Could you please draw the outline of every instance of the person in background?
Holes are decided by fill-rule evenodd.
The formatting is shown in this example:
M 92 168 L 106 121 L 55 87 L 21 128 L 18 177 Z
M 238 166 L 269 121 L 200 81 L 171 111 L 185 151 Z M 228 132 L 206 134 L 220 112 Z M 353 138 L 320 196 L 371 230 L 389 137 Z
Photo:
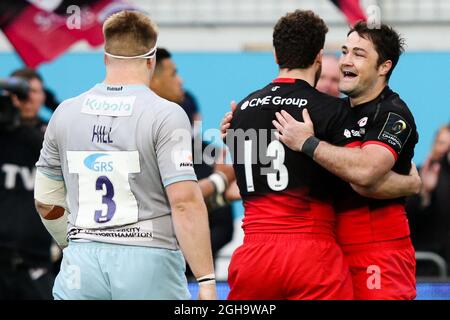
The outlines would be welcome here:
M 19 69 L 13 72 L 10 76 L 24 79 L 28 81 L 30 87 L 29 98 L 26 102 L 22 101 L 15 96 L 12 97 L 14 105 L 23 110 L 22 117 L 24 119 L 28 117 L 34 118 L 45 124 L 49 122 L 52 114 L 58 105 L 59 103 L 57 100 L 53 91 L 45 87 L 42 76 L 34 70 L 29 68 L 22 68 L 24 69 Z M 36 112 L 36 118 L 34 115 Z
M 11 76 L 23 79 L 28 82 L 29 88 L 28 96 L 24 99 L 14 94 L 9 95 L 12 105 L 19 110 L 20 120 L 16 126 L 8 130 L 4 127 L 0 127 L 0 144 L 2 149 L 0 156 L 0 300 L 5 299 L 52 299 L 51 289 L 55 278 L 52 273 L 51 252 L 52 239 L 42 224 L 36 212 L 33 195 L 34 188 L 35 170 L 34 164 L 38 160 L 46 126 L 43 122 L 39 120 L 37 114 L 45 99 L 41 75 L 30 69 L 21 69 L 13 72 Z
M 450 264 L 450 199 L 449 201 L 450 189 L 449 163 L 447 156 L 450 149 L 450 124 L 446 124 L 437 131 L 431 151 L 423 165 L 419 170 L 423 185 L 420 194 L 407 198 L 407 204 L 406 208 L 410 224 L 413 243 L 417 251 L 430 251 L 441 255 L 446 261 L 448 267 Z M 431 265 L 422 262 L 418 263 L 417 272 L 418 276 L 431 276 L 436 274 L 436 270 Z M 447 273 L 450 274 L 450 269 L 447 267 Z
M 44 104 L 46 99 L 46 95 L 44 90 L 42 77 L 35 71 L 28 68 L 19 69 L 11 73 L 11 77 L 21 78 L 27 81 L 29 86 L 29 90 L 28 99 L 24 100 L 18 99 L 20 98 L 12 94 L 11 98 L 14 106 L 19 109 L 21 117 L 21 122 L 28 125 L 33 124 L 40 126 L 42 123 L 38 116 L 40 110 Z
M 51 89 L 44 87 L 45 99 L 44 103 L 39 110 L 38 114 L 38 118 L 42 121 L 46 123 L 48 123 L 53 113 L 56 109 L 60 102 L 57 99 L 55 94 Z
M 436 187 L 441 165 L 440 163 L 443 158 L 450 149 L 450 124 L 441 127 L 436 134 L 432 149 L 430 154 L 424 164 L 419 171 L 422 179 L 423 185 L 421 192 L 418 196 L 420 198 L 421 206 L 426 207 L 430 205 L 431 197 L 432 192 L 434 191 Z
M 315 88 L 319 91 L 335 97 L 340 97 L 341 95 L 339 89 L 339 79 L 340 73 L 339 66 L 339 62 L 338 58 L 334 55 L 330 54 L 324 54 L 322 61 L 322 68 L 320 77 L 318 82 Z
M 183 100 L 181 103 L 181 107 L 184 109 L 188 116 L 191 123 L 192 125 L 196 121 L 201 121 L 202 117 L 199 110 L 198 105 L 197 99 L 195 97 L 192 93 L 186 90 L 185 89 L 184 94 Z

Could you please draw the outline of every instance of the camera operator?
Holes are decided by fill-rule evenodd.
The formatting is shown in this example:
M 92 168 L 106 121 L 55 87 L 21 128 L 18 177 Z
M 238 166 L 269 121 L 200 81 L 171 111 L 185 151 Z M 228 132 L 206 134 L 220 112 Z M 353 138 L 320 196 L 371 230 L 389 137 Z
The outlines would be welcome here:
M 35 71 L 28 69 L 16 70 L 11 76 L 16 80 L 0 81 L 0 87 L 4 88 L 0 101 L 0 231 L 0 299 L 52 299 L 51 292 L 54 280 L 51 268 L 50 248 L 52 240 L 35 211 L 33 194 L 35 171 L 35 164 L 38 159 L 46 125 L 37 118 L 38 112 L 45 100 L 42 79 Z

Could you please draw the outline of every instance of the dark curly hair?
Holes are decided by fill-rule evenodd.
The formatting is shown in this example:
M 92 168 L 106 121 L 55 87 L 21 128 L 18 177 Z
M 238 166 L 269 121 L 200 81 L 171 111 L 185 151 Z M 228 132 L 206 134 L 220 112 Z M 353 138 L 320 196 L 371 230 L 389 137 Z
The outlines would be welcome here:
M 353 32 L 357 32 L 359 36 L 372 42 L 378 55 L 377 67 L 388 60 L 392 60 L 392 67 L 386 75 L 388 81 L 392 73 L 399 60 L 400 55 L 404 52 L 405 40 L 391 27 L 382 23 L 380 28 L 372 28 L 364 21 L 360 21 L 354 25 L 354 27 L 348 32 L 347 36 Z
M 273 43 L 278 61 L 279 68 L 298 69 L 303 69 L 312 65 L 317 55 L 324 46 L 326 33 L 328 32 L 328 28 L 323 20 L 312 11 L 297 10 L 289 13 L 278 21 L 274 28 L 273 37 Z

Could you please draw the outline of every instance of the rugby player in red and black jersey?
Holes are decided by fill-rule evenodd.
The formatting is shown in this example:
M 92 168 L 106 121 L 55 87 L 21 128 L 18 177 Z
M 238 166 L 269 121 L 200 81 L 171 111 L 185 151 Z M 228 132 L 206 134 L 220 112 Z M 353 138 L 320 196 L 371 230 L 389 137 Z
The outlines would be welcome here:
M 359 131 L 362 139 L 360 148 L 340 148 L 323 141 L 313 126 L 322 126 L 317 120 L 305 114 L 304 123 L 297 121 L 286 112 L 278 113 L 275 125 L 280 132 L 279 138 L 285 144 L 294 150 L 302 151 L 323 167 L 351 184 L 353 189 L 364 195 L 371 195 L 367 190 L 377 190 L 384 182 L 386 174 L 391 170 L 400 174 L 408 174 L 418 137 L 413 116 L 404 101 L 388 87 L 388 80 L 403 51 L 403 41 L 394 29 L 384 25 L 377 29 L 370 28 L 365 22 L 360 22 L 350 30 L 340 58 L 340 91 L 348 95 L 352 111 L 358 121 Z M 364 198 L 349 189 L 340 188 L 342 192 L 335 207 L 337 212 L 337 239 L 347 258 L 352 276 L 355 299 L 414 299 L 416 295 L 415 280 L 415 253 L 409 237 L 409 228 L 404 206 L 404 197 L 389 200 Z M 379 198 L 384 198 L 382 191 Z
M 338 179 L 315 163 L 307 156 L 284 147 L 277 139 L 273 124 L 276 112 L 283 110 L 299 121 L 303 119 L 302 111 L 307 107 L 316 125 L 316 136 L 338 146 L 359 144 L 360 134 L 354 127 L 355 121 L 350 115 L 351 109 L 345 106 L 344 101 L 318 92 L 314 87 L 320 75 L 321 61 L 327 27 L 321 19 L 310 11 L 296 11 L 281 18 L 275 27 L 273 37 L 276 59 L 280 69 L 279 77 L 262 89 L 251 94 L 238 104 L 225 139 L 232 154 L 237 181 L 245 208 L 243 227 L 245 235 L 244 244 L 234 252 L 229 269 L 230 299 L 353 299 L 353 288 L 348 267 L 341 250 L 335 240 L 335 213 L 333 199 L 339 184 Z M 388 181 L 397 181 L 393 185 L 398 188 L 405 182 L 393 173 Z

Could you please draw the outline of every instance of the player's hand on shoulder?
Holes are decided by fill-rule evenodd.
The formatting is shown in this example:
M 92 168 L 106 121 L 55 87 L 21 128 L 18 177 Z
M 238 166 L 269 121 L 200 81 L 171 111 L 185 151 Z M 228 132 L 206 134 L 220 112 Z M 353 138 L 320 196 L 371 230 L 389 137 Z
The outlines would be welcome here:
M 229 129 L 231 121 L 233 117 L 233 114 L 237 107 L 237 105 L 235 101 L 232 101 L 230 104 L 231 111 L 226 113 L 223 118 L 221 122 L 220 128 L 221 132 L 221 138 L 224 139 L 226 138 L 226 130 Z
M 304 122 L 298 121 L 294 118 L 287 112 L 283 110 L 275 114 L 277 120 L 273 120 L 272 122 L 275 127 L 278 131 L 277 138 L 287 146 L 294 151 L 301 151 L 304 143 L 309 137 L 314 136 L 314 128 L 313 123 L 306 108 L 302 112 Z

